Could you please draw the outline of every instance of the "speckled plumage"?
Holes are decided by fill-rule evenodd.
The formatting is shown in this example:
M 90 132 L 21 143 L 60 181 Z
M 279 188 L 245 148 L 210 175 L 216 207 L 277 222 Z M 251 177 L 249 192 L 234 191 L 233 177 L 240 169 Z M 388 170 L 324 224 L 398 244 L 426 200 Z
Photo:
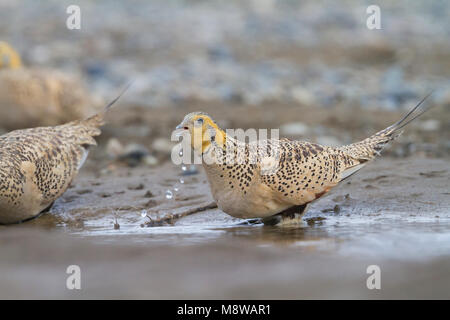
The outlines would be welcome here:
M 4 135 L 0 136 L 0 223 L 5 224 L 20 222 L 34 217 L 48 207 L 59 197 L 64 193 L 77 174 L 87 156 L 89 147 L 97 144 L 93 137 L 98 136 L 101 132 L 99 128 L 103 123 L 103 113 L 84 120 L 74 121 L 63 125 L 52 127 L 42 127 L 13 131 Z
M 218 163 L 208 164 L 204 163 L 213 196 L 222 210 L 230 215 L 241 218 L 267 218 L 295 206 L 301 206 L 321 197 L 340 181 L 345 171 L 366 161 L 351 156 L 341 148 L 327 147 L 307 142 L 297 141 L 291 141 L 287 139 L 263 141 L 263 146 L 267 145 L 273 149 L 278 148 L 278 157 L 256 157 L 257 150 L 261 148 L 261 141 L 245 144 L 227 136 L 226 144 L 242 145 L 244 152 L 245 163 L 229 163 L 223 158 L 223 164 Z M 273 168 L 264 173 L 264 163 L 267 159 L 271 162 L 279 164 Z M 215 153 L 219 147 L 212 144 L 212 148 L 208 149 L 207 153 Z M 225 157 L 227 153 L 220 149 Z
M 401 129 L 411 121 L 422 114 L 425 110 L 412 117 L 413 112 L 420 106 L 424 99 L 400 121 L 364 140 L 350 145 L 338 147 L 329 147 L 302 141 L 292 141 L 287 139 L 258 141 L 249 143 L 244 143 L 226 135 L 208 115 L 198 112 L 187 115 L 177 129 L 189 130 L 192 137 L 194 127 L 201 128 L 204 141 L 200 144 L 191 144 L 196 152 L 211 160 L 203 162 L 211 188 L 212 194 L 220 209 L 234 217 L 243 218 L 261 218 L 268 223 L 289 223 L 289 219 L 296 222 L 305 211 L 308 204 L 324 195 L 341 181 L 360 169 L 369 161 L 376 157 L 386 144 L 401 134 Z M 235 153 L 229 150 L 240 150 L 243 161 L 230 161 Z M 265 156 L 257 156 L 259 151 L 266 151 Z M 277 162 L 276 171 L 270 166 Z M 205 140 L 205 133 L 212 138 Z M 271 156 L 271 150 L 278 150 Z

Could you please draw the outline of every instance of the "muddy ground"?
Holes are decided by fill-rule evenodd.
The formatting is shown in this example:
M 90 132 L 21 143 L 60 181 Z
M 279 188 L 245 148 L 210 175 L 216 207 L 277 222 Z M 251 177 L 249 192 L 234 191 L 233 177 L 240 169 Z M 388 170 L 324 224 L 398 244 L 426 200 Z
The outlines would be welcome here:
M 141 216 L 141 209 L 147 209 L 151 218 L 194 212 L 211 206 L 211 199 L 203 170 L 196 175 L 182 176 L 180 168 L 168 163 L 156 169 L 122 167 L 100 174 L 87 170 L 83 171 L 71 189 L 56 203 L 51 212 L 25 224 L 0 228 L 0 270 L 4 276 L 0 278 L 0 298 L 276 298 L 449 298 L 450 260 L 450 214 L 448 161 L 422 158 L 386 159 L 378 160 L 312 206 L 304 218 L 304 224 L 296 228 L 285 229 L 260 225 L 248 225 L 213 208 L 198 212 L 161 226 L 147 226 L 149 219 Z M 67 265 L 78 264 L 82 271 L 82 290 L 69 291 L 65 286 Z M 368 290 L 366 286 L 366 268 L 370 265 L 381 266 L 382 290 Z M 166 190 L 172 188 L 181 177 L 186 181 L 172 199 L 167 199 Z

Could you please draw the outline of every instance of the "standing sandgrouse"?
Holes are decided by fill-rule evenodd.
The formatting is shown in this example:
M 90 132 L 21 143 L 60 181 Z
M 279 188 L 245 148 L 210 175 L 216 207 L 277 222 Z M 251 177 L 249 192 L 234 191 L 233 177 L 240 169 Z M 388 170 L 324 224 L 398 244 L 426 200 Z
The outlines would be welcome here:
M 121 97 L 123 93 L 106 106 L 103 112 L 83 120 L 72 121 L 63 125 L 51 127 L 40 127 L 13 131 L 0 136 L 0 224 L 9 224 L 22 222 L 35 217 L 52 205 L 54 201 L 64 193 L 82 166 L 88 155 L 90 146 L 96 146 L 96 141 L 92 138 L 101 134 L 100 128 L 104 123 L 105 112 Z
M 386 144 L 400 135 L 403 127 L 429 109 L 418 111 L 419 107 L 425 98 L 399 121 L 387 128 L 362 141 L 341 147 L 329 147 L 307 142 L 284 139 L 277 140 L 273 139 L 246 143 L 226 134 L 206 113 L 196 112 L 188 114 L 177 128 L 179 135 L 189 132 L 190 145 L 196 154 L 201 156 L 214 199 L 221 210 L 232 216 L 240 218 L 262 218 L 266 224 L 286 224 L 297 223 L 305 212 L 308 204 L 321 197 L 340 182 L 360 169 L 379 154 Z

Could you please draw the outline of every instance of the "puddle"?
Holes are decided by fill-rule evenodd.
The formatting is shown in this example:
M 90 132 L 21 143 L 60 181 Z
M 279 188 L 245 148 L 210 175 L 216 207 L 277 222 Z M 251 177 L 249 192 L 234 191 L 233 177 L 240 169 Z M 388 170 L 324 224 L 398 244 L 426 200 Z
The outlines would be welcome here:
M 446 215 L 428 214 L 424 216 L 417 216 L 404 212 L 389 212 L 370 214 L 371 208 L 364 214 L 342 214 L 309 212 L 304 218 L 303 224 L 293 227 L 281 227 L 265 226 L 258 222 L 250 224 L 243 220 L 232 218 L 217 209 L 213 209 L 193 214 L 175 221 L 173 225 L 143 226 L 149 219 L 139 212 L 116 214 L 119 228 L 115 227 L 116 221 L 112 215 L 97 217 L 91 213 L 79 213 L 74 221 L 62 221 L 60 217 L 49 214 L 32 223 L 38 226 L 71 234 L 79 238 L 87 238 L 100 243 L 138 243 L 152 246 L 158 244 L 178 246 L 186 246 L 204 243 L 225 243 L 229 241 L 239 241 L 252 242 L 255 246 L 270 247 L 286 247 L 307 248 L 314 251 L 335 253 L 350 257 L 372 257 L 405 260 L 424 260 L 439 257 L 450 257 L 450 216 Z
M 184 186 L 170 199 L 166 198 L 167 178 L 177 182 L 180 177 L 174 167 L 168 166 L 151 175 L 152 179 L 143 187 L 128 189 L 129 185 L 138 185 L 141 178 L 150 174 L 136 167 L 129 176 L 118 172 L 97 178 L 103 182 L 95 192 L 78 194 L 92 185 L 92 176 L 84 172 L 75 184 L 55 205 L 49 213 L 22 225 L 0 226 L 0 270 L 12 276 L 0 280 L 0 286 L 16 286 L 19 282 L 25 288 L 19 296 L 42 298 L 42 287 L 48 287 L 51 280 L 61 276 L 68 264 L 77 263 L 86 271 L 90 289 L 83 292 L 83 297 L 205 298 L 275 298 L 375 298 L 448 297 L 448 284 L 450 265 L 450 204 L 448 198 L 448 173 L 426 178 L 418 185 L 415 180 L 400 178 L 409 176 L 404 171 L 426 172 L 431 165 L 434 171 L 441 172 L 449 165 L 444 161 L 433 160 L 415 160 L 403 167 L 397 166 L 395 159 L 375 163 L 361 174 L 312 205 L 300 226 L 279 228 L 233 218 L 210 205 L 212 200 L 202 172 L 195 176 L 182 176 L 189 188 Z M 365 287 L 368 265 L 379 265 L 383 275 L 382 285 L 384 289 L 376 296 Z M 397 182 L 368 191 L 362 179 L 376 179 L 381 171 L 388 176 L 393 167 L 398 173 Z M 143 226 L 148 219 L 143 212 L 154 219 L 159 216 L 172 224 Z M 46 282 L 27 279 L 37 271 Z M 71 294 L 58 290 L 58 297 Z M 170 215 L 183 217 L 174 220 L 167 219 Z M 113 291 L 123 287 L 125 282 L 129 291 L 123 290 Z M 112 195 L 106 198 L 98 195 L 104 193 Z M 53 297 L 51 292 L 43 296 Z M 17 270 L 16 265 L 25 266 Z M 29 284 L 36 283 L 36 289 Z

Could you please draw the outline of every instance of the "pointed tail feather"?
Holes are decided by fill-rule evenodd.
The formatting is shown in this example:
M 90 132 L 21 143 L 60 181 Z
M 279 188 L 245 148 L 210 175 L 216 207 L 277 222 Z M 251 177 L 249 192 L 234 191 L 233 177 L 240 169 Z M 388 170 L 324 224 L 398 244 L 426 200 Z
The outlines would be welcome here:
M 125 88 L 121 91 L 119 95 L 106 105 L 103 110 L 99 113 L 84 120 L 82 120 L 82 123 L 87 126 L 97 128 L 103 126 L 105 123 L 104 118 L 106 114 L 109 110 L 123 95 L 130 87 L 132 84 L 132 82 L 129 82 Z
M 338 148 L 353 159 L 359 160 L 359 164 L 377 157 L 386 145 L 386 144 L 400 136 L 404 127 L 427 111 L 431 109 L 433 105 L 420 109 L 423 103 L 432 93 L 432 92 L 426 96 L 410 111 L 401 119 L 392 125 L 381 131 L 362 141 Z
M 105 107 L 103 112 L 105 113 L 121 98 L 126 91 L 130 88 L 134 81 L 130 81 L 121 92 L 118 96 L 105 106 Z

